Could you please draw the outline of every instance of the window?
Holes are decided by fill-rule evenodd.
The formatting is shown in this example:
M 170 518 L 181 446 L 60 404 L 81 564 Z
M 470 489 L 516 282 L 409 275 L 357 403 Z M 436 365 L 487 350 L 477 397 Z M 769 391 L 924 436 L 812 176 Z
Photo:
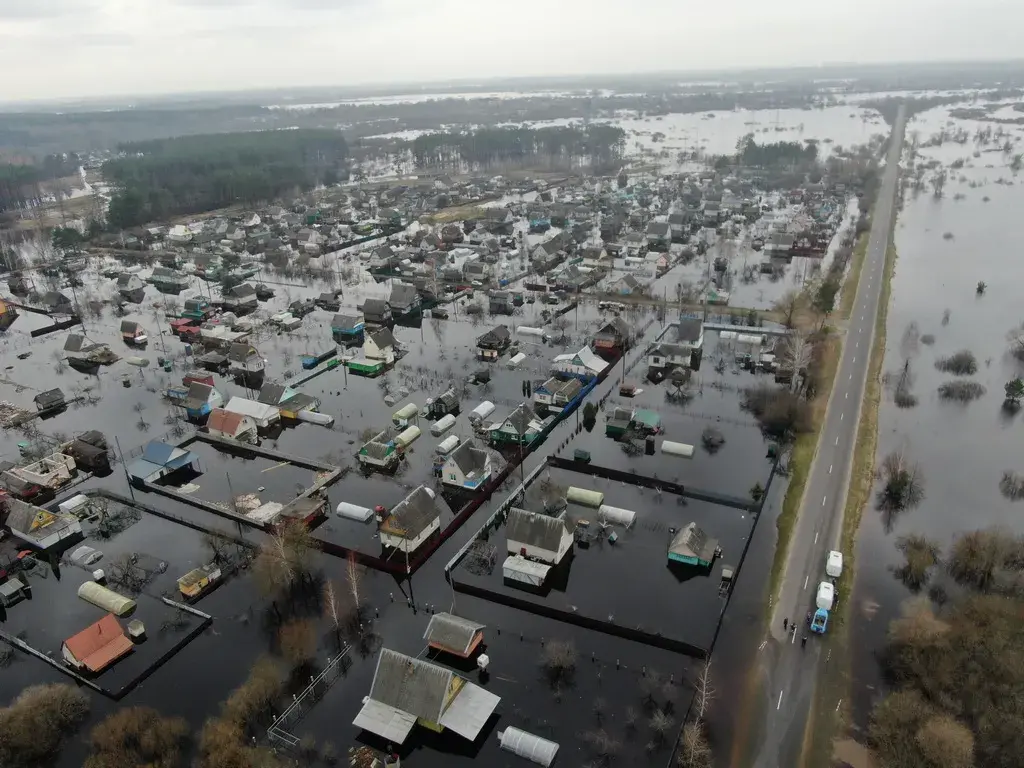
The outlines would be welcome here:
M 456 481 L 456 476 L 454 473 L 450 473 L 450 478 L 452 481 Z

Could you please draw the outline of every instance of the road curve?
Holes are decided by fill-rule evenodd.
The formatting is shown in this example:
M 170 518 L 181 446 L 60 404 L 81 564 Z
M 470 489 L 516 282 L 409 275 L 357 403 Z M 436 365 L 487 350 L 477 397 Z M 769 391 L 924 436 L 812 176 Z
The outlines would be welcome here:
M 895 210 L 900 158 L 905 128 L 905 111 L 901 109 L 891 134 L 886 162 L 876 201 L 866 253 L 836 375 L 792 538 L 785 573 L 770 625 L 770 636 L 761 651 L 760 663 L 765 675 L 765 720 L 753 765 L 757 768 L 793 768 L 798 765 L 819 668 L 828 661 L 828 637 L 809 637 L 805 648 L 801 646 L 805 613 L 812 608 L 817 586 L 823 578 L 827 551 L 839 548 L 844 513 L 881 296 L 886 258 Z M 788 635 L 783 629 L 783 619 L 798 621 L 797 635 Z

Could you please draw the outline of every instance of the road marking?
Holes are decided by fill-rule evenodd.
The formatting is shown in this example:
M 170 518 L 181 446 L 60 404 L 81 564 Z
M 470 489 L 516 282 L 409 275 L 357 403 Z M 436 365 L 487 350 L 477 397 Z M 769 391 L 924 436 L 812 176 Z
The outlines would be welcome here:
M 815 534 L 814 544 L 816 544 L 818 540 L 819 534 L 817 531 Z
M 808 585 L 809 579 L 809 575 L 805 576 L 805 581 L 803 589 L 806 590 Z
M 838 435 L 835 441 L 835 445 L 838 445 L 839 440 Z
M 849 392 L 845 393 L 845 399 L 849 399 L 848 398 L 849 393 L 847 393 Z
M 833 465 L 831 463 L 829 469 L 829 474 L 831 474 L 833 469 Z
M 841 697 L 837 703 L 835 711 L 838 712 L 842 701 Z
M 794 626 L 792 633 L 791 640 L 791 644 L 795 644 L 795 623 Z
M 848 378 L 850 379 L 848 380 L 852 380 L 852 374 L 850 374 Z
M 827 496 L 823 496 L 822 505 L 823 507 L 826 503 Z
M 777 711 L 780 709 L 782 697 L 783 697 L 783 692 L 785 691 L 780 691 L 780 692 L 777 705 Z
M 843 420 L 845 414 L 843 413 L 841 413 L 840 419 Z
M 758 649 L 760 651 L 764 649 L 767 643 L 767 639 L 766 638 L 760 645 Z
M 856 356 L 854 356 L 852 362 L 855 363 L 856 361 Z

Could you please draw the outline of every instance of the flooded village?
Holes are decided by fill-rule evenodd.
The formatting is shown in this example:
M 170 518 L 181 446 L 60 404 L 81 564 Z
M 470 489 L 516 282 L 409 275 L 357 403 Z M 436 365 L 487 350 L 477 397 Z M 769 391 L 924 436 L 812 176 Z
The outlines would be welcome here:
M 13 765 L 81 765 L 144 733 L 167 766 L 753 765 L 764 694 L 759 676 L 774 596 L 854 305 L 893 119 L 884 88 L 794 94 L 790 103 L 719 109 L 603 111 L 594 122 L 573 122 L 539 109 L 514 125 L 425 127 L 409 116 L 358 123 L 338 177 L 281 195 L 127 223 L 124 155 L 82 152 L 83 177 L 105 218 L 71 212 L 54 228 L 24 226 L 1 242 L 5 273 L 0 284 L 0 509 L 0 676 L 4 698 L 0 755 Z M 1014 581 L 1024 467 L 1016 467 L 1021 336 L 1012 259 L 1022 123 L 1011 114 L 1017 99 L 924 89 L 895 97 L 917 106 L 906 127 L 880 380 L 867 478 L 851 477 L 851 499 L 863 497 L 841 543 L 847 569 L 820 577 L 840 595 L 829 626 L 802 632 L 808 663 L 822 666 L 816 700 L 845 717 L 826 726 L 828 759 L 862 767 L 857 742 L 887 755 L 876 725 L 881 700 L 910 677 L 880 665 L 893 618 L 939 614 L 967 586 L 943 554 L 968 530 L 1000 525 L 995 582 Z M 303 142 L 316 112 L 355 106 L 288 107 Z M 830 689 L 832 648 L 850 679 Z M 53 712 L 47 734 L 32 733 L 29 715 Z M 943 394 L 949 381 L 978 383 L 973 395 Z M 18 692 L 42 684 L 49 687 L 34 704 Z M 975 366 L 942 368 L 967 349 Z M 893 472 L 902 495 L 888 503 Z

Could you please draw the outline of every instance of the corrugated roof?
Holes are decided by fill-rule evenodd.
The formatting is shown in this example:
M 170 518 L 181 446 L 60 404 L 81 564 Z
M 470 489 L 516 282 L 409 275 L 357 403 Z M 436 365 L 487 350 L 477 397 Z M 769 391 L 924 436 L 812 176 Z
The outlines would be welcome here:
M 475 740 L 500 702 L 500 698 L 481 687 L 467 682 L 441 717 L 440 724 L 471 741 Z
M 557 552 L 564 534 L 570 533 L 564 520 L 536 513 L 520 508 L 513 508 L 510 512 L 506 526 L 506 537 L 507 541 L 536 547 L 541 549 Z
M 215 408 L 210 412 L 207 424 L 208 430 L 212 432 L 216 431 L 233 437 L 237 433 L 245 418 L 243 414 L 230 412 L 220 408 Z
M 375 734 L 394 744 L 402 744 L 408 736 L 416 722 L 415 716 L 383 703 L 371 699 L 365 701 L 362 708 L 353 721 L 353 725 Z
M 440 722 L 447 693 L 455 674 L 444 667 L 410 657 L 389 649 L 382 649 L 369 696 L 373 700 L 435 723 Z
M 99 672 L 133 649 L 132 641 L 126 636 L 113 614 L 109 614 L 64 642 L 65 646 L 74 658 L 92 672 Z
M 484 628 L 483 624 L 445 612 L 436 614 L 432 616 L 424 635 L 424 639 L 430 644 L 435 644 L 444 648 L 463 654 L 468 652 L 477 633 Z
M 434 497 L 430 494 L 425 486 L 421 485 L 415 489 L 392 509 L 382 524 L 382 529 L 387 529 L 397 535 L 399 531 L 404 538 L 413 539 L 425 530 L 440 514 Z

